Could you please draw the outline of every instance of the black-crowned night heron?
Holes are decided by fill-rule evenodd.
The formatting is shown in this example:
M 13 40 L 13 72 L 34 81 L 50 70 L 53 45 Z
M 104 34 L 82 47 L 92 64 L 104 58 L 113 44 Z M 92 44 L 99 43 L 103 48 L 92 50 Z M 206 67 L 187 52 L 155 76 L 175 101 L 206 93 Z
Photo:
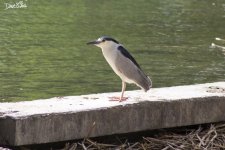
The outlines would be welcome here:
M 145 74 L 140 67 L 136 61 L 126 49 L 119 42 L 112 38 L 107 36 L 103 36 L 92 42 L 88 42 L 87 44 L 92 44 L 101 48 L 104 56 L 106 60 L 112 68 L 115 73 L 121 78 L 122 82 L 122 93 L 120 97 L 112 97 L 112 100 L 116 100 L 123 101 L 127 99 L 127 97 L 124 97 L 124 92 L 126 88 L 126 83 L 133 83 L 140 87 L 141 88 L 146 92 L 147 91 L 151 88 L 152 84 L 152 83 L 149 77 L 145 75 Z

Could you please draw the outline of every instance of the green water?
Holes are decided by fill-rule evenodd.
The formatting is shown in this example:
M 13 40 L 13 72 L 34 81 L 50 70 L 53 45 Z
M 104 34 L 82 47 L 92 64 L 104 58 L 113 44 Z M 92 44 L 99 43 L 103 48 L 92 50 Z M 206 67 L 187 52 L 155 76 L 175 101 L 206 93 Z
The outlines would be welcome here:
M 225 38 L 225 0 L 124 0 L 120 1 L 114 0 L 26 0 L 22 2 L 27 5 L 27 8 L 22 8 L 6 9 L 5 3 L 15 3 L 20 1 L 12 0 L 0 0 L 0 102 L 30 100 L 53 97 L 104 92 L 121 91 L 121 80 L 113 72 L 104 59 L 100 49 L 96 47 L 86 45 L 86 42 L 93 40 L 102 35 L 108 35 L 114 37 L 124 45 L 132 54 L 146 73 L 152 77 L 154 87 L 159 87 L 201 83 L 220 81 L 224 81 L 225 77 L 225 57 L 219 49 L 215 49 L 209 48 L 212 42 L 225 46 L 225 42 L 219 41 L 215 41 L 215 37 Z M 139 89 L 133 85 L 128 85 L 127 90 Z

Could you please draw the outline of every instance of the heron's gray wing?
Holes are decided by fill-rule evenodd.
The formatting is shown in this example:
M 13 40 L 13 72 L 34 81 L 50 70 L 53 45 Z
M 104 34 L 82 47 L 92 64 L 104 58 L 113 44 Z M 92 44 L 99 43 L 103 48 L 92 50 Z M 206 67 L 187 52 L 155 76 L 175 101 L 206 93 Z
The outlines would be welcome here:
M 151 85 L 151 81 L 149 79 L 141 69 L 140 67 L 134 59 L 129 53 L 126 49 L 122 48 L 124 49 L 119 51 L 122 52 L 118 54 L 115 66 L 116 66 L 119 71 L 127 78 L 131 80 L 139 86 L 146 90 L 147 91 Z M 121 47 L 120 49 L 122 49 Z
M 122 55 L 123 53 L 123 56 L 131 60 L 137 67 L 141 69 L 139 65 L 129 52 L 122 46 L 119 46 L 118 49 L 121 53 Z

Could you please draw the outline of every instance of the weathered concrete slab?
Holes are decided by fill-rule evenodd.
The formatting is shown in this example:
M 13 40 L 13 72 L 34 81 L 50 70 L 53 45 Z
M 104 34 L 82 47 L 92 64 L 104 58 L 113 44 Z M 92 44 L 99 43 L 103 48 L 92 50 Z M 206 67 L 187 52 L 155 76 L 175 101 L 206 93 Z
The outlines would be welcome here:
M 123 133 L 162 128 L 174 127 L 214 122 L 225 121 L 225 82 L 219 82 L 213 83 L 195 85 L 158 88 L 154 88 L 145 94 L 143 91 L 129 91 L 124 94 L 130 98 L 124 102 L 108 101 L 110 96 L 120 95 L 120 93 L 108 93 L 65 97 L 61 99 L 57 98 L 53 98 L 45 100 L 40 100 L 11 103 L 0 103 L 0 144 L 9 145 L 20 145 L 35 144 L 62 141 L 83 138 L 88 136 L 93 137 L 106 135 Z

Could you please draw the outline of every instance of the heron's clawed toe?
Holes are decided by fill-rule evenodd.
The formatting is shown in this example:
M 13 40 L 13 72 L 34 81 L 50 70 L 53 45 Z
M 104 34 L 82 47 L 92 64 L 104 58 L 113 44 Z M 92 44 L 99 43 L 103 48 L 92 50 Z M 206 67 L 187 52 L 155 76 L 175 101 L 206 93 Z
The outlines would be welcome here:
M 128 97 L 124 97 L 120 98 L 122 97 L 112 96 L 114 97 L 109 97 L 110 100 L 108 101 L 119 101 L 120 102 L 125 101 L 129 98 Z

